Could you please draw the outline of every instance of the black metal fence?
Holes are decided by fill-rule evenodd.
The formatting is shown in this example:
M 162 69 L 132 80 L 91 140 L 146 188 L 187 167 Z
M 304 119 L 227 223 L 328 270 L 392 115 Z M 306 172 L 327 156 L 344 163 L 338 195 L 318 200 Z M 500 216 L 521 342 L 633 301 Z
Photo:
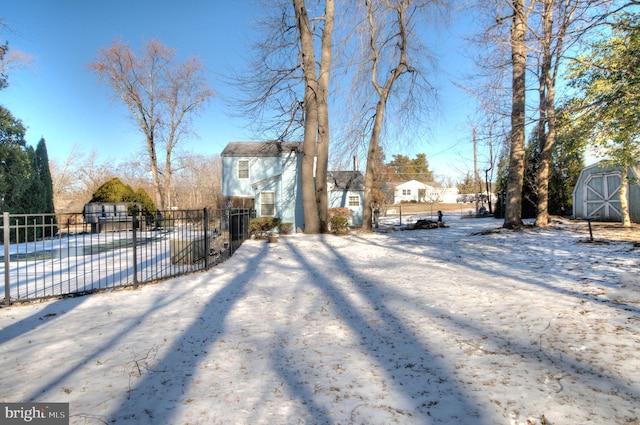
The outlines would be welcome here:
M 249 221 L 256 215 L 252 209 L 233 209 L 222 211 L 203 209 L 167 211 L 150 216 L 138 214 L 105 215 L 84 213 L 59 215 L 51 214 L 2 214 L 0 225 L 3 249 L 0 267 L 4 285 L 0 290 L 0 296 L 8 304 L 45 298 L 86 293 L 120 287 L 137 285 L 209 268 L 232 254 L 249 236 Z

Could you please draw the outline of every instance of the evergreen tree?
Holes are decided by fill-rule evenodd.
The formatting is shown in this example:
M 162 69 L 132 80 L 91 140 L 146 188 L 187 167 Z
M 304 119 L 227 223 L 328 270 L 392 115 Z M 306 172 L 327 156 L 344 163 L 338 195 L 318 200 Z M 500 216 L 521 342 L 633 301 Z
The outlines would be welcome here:
M 32 146 L 27 146 L 25 151 L 29 160 L 30 173 L 29 174 L 28 189 L 24 191 L 18 201 L 20 208 L 20 213 L 29 214 L 41 213 L 45 203 L 44 198 L 44 188 L 38 172 L 37 165 L 36 153 Z
M 587 138 L 585 128 L 571 121 L 564 108 L 559 110 L 558 119 L 558 133 L 556 137 L 556 143 L 552 152 L 552 159 L 549 180 L 549 213 L 562 216 L 571 214 L 573 209 L 573 191 L 581 171 L 584 167 L 584 151 Z
M 475 182 L 473 175 L 471 173 L 467 172 L 463 181 L 456 184 L 457 190 L 458 188 L 458 193 L 463 194 L 475 194 L 478 192 L 478 188 L 480 187 L 481 194 L 486 191 L 486 184 L 481 179 L 479 182 Z
M 35 171 L 38 175 L 43 191 L 43 202 L 41 212 L 48 213 L 54 213 L 55 211 L 53 199 L 53 184 L 49 164 L 47 148 L 45 139 L 41 138 L 37 145 L 35 152 Z
M 31 175 L 32 171 L 29 157 L 25 149 L 26 143 L 24 137 L 26 130 L 21 121 L 17 119 L 5 108 L 0 105 L 0 206 L 3 211 L 15 213 L 23 213 L 22 205 L 25 192 L 28 191 L 31 181 Z
M 135 193 L 137 201 L 141 204 L 142 208 L 142 212 L 154 214 L 156 210 L 156 206 L 151 198 L 145 190 L 140 187 Z
M 135 192 L 130 186 L 123 183 L 117 178 L 113 178 L 105 183 L 97 189 L 95 193 L 94 193 L 90 202 L 104 202 L 108 203 L 125 202 L 135 202 L 137 198 Z
M 589 52 L 581 56 L 570 68 L 571 86 L 579 91 L 573 101 L 576 111 L 573 119 L 589 132 L 589 143 L 597 150 L 597 154 L 608 160 L 610 164 L 620 166 L 622 183 L 619 193 L 623 226 L 631 226 L 631 222 L 627 197 L 628 167 L 640 164 L 640 14 L 623 14 L 609 31 L 603 34 L 603 39 L 594 43 Z
M 128 203 L 138 203 L 142 212 L 146 214 L 153 214 L 156 210 L 156 206 L 148 194 L 141 188 L 135 191 L 130 186 L 125 184 L 118 178 L 113 178 L 105 183 L 96 190 L 90 202 L 105 203 L 119 203 L 123 202 Z
M 564 216 L 571 213 L 573 189 L 584 165 L 583 154 L 587 136 L 584 127 L 575 125 L 575 123 L 570 121 L 565 113 L 565 108 L 558 108 L 557 135 L 551 154 L 551 161 L 549 165 L 548 206 L 548 214 Z M 536 176 L 540 163 L 541 147 L 539 135 L 541 134 L 539 128 L 534 128 L 529 139 L 525 152 L 525 170 L 522 195 L 522 218 L 536 218 L 537 207 L 539 200 Z
M 397 181 L 401 181 L 416 180 L 425 183 L 433 181 L 433 173 L 429 168 L 426 154 L 419 152 L 413 160 L 407 156 L 401 155 L 393 155 L 393 160 L 387 164 L 395 173 Z

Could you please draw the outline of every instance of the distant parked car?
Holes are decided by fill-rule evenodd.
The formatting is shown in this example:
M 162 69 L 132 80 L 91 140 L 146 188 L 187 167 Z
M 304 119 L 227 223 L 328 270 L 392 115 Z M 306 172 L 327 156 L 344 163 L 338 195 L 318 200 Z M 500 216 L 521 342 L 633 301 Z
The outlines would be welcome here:
M 456 200 L 457 203 L 470 203 L 474 202 L 475 198 L 474 195 L 466 194 L 461 194 L 463 195 L 459 195 Z

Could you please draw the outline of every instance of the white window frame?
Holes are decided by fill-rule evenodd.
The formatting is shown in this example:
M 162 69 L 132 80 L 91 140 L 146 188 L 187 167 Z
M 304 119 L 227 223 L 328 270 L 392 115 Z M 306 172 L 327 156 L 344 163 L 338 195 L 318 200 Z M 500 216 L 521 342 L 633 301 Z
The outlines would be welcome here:
M 356 195 L 351 195 L 349 196 L 348 197 L 348 206 L 351 207 L 360 207 L 360 197 Z
M 411 189 L 402 189 L 402 195 L 405 196 L 411 196 Z
M 276 212 L 275 193 L 274 191 L 261 191 L 260 194 L 260 217 L 275 217 Z M 270 205 L 272 209 L 272 213 L 270 214 L 264 212 L 264 208 L 269 207 Z M 271 197 L 272 203 L 265 203 L 265 198 Z
M 237 173 L 238 179 L 242 180 L 249 179 L 249 171 L 250 169 L 249 164 L 249 160 L 238 160 L 238 175 Z M 246 172 L 246 177 L 242 175 Z

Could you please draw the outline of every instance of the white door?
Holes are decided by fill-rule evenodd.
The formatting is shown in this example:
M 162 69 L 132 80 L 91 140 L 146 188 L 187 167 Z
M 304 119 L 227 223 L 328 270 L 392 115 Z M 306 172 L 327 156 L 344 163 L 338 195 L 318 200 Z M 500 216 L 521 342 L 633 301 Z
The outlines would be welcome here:
M 621 176 L 619 172 L 603 174 L 594 174 L 589 176 L 585 182 L 584 191 L 584 209 L 586 217 L 606 221 L 621 221 L 621 209 L 619 197 L 619 192 L 621 185 Z

